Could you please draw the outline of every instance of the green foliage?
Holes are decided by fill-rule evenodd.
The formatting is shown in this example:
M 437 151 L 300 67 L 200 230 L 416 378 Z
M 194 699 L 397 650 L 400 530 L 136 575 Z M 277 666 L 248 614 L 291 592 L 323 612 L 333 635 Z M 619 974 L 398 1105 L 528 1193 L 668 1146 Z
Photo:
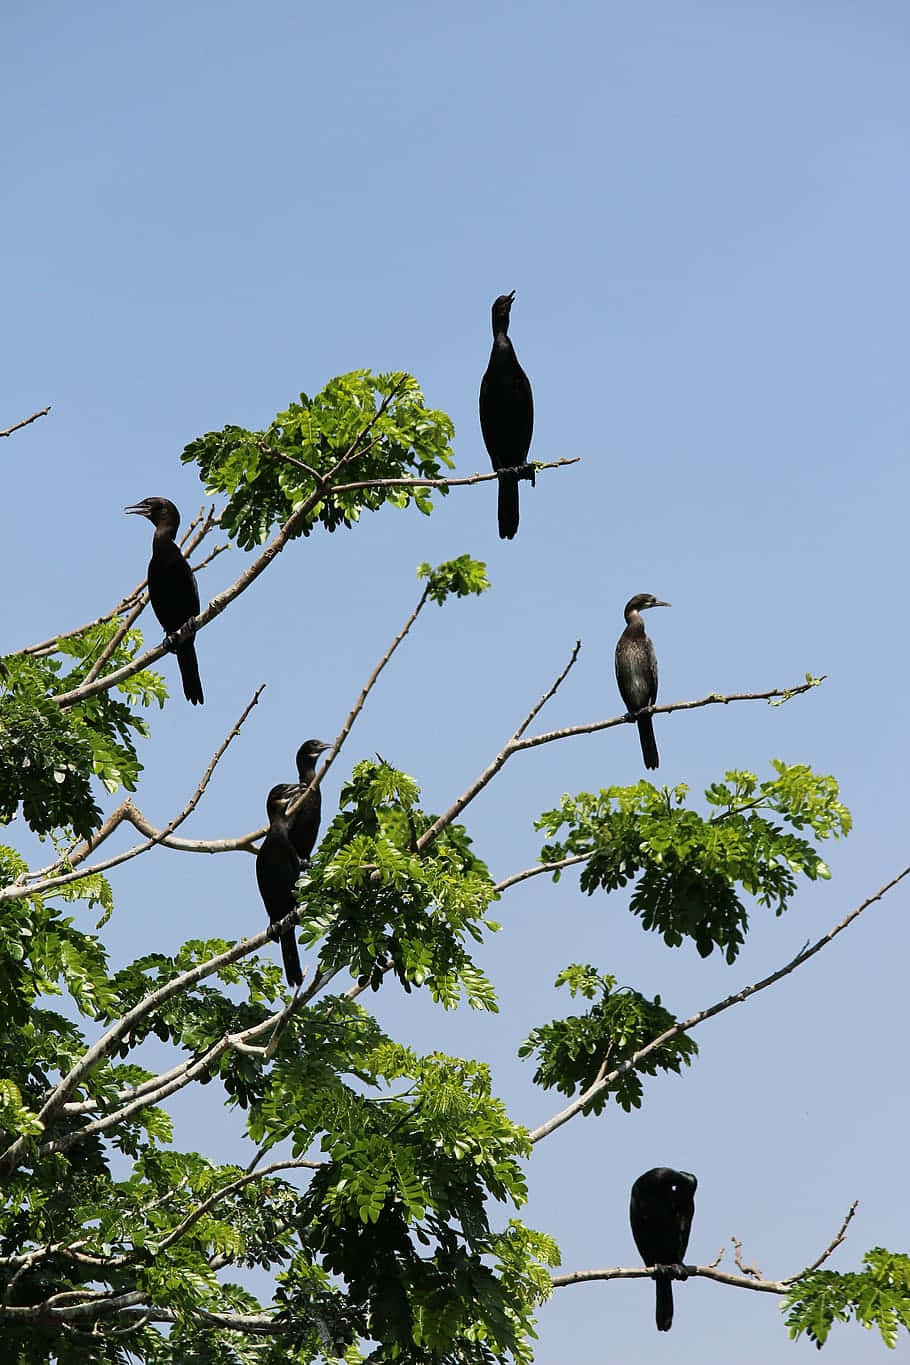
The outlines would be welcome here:
M 668 946 L 677 947 L 690 937 L 702 957 L 718 947 L 732 964 L 744 942 L 749 920 L 746 907 L 736 888 L 780 916 L 796 890 L 798 873 L 811 880 L 830 877 L 827 866 L 813 845 L 768 817 L 776 816 L 792 829 L 811 831 L 819 840 L 848 834 L 851 816 L 838 798 L 838 786 L 833 777 L 817 776 L 806 765 L 790 765 L 774 760 L 775 778 L 760 783 L 752 772 L 728 771 L 725 782 L 710 785 L 705 798 L 716 813 L 707 818 L 685 808 L 687 786 L 658 790 L 647 782 L 564 797 L 559 808 L 543 813 L 535 825 L 553 838 L 567 828 L 567 834 L 541 848 L 541 861 L 549 862 L 580 854 L 588 855 L 579 879 L 582 891 L 615 890 L 635 880 L 629 907 L 646 929 L 660 932 Z
M 385 965 L 391 966 L 405 990 L 424 985 L 436 1001 L 453 1009 L 463 994 L 473 1009 L 496 1010 L 495 997 L 491 984 L 464 949 L 466 938 L 480 943 L 486 930 L 496 927 L 485 916 L 495 891 L 486 866 L 471 852 L 471 842 L 463 826 L 449 825 L 423 849 L 418 842 L 435 820 L 418 808 L 419 790 L 414 780 L 383 761 L 358 763 L 340 795 L 340 811 L 324 835 L 303 889 L 303 933 L 306 943 L 319 943 L 322 969 L 331 973 L 347 966 L 353 975 L 379 989 Z
M 554 1088 L 569 1096 L 586 1091 L 595 1081 L 623 1066 L 636 1052 L 674 1026 L 678 1021 L 662 1007 L 659 995 L 652 1002 L 630 988 L 616 989 L 616 979 L 608 975 L 601 976 L 592 967 L 572 964 L 557 975 L 556 986 L 569 985 L 570 993 L 596 1002 L 586 1014 L 564 1018 L 534 1029 L 518 1050 L 521 1057 L 537 1054 L 539 1062 L 533 1081 L 545 1089 Z M 655 1076 L 659 1070 L 680 1073 L 683 1064 L 689 1065 L 698 1048 L 694 1041 L 683 1033 L 667 1041 L 600 1091 L 586 1105 L 582 1113 L 600 1113 L 612 1095 L 625 1112 L 640 1107 L 642 1098 L 641 1074 Z
M 441 606 L 451 594 L 462 597 L 472 594 L 479 595 L 488 590 L 490 586 L 485 564 L 471 559 L 469 555 L 463 555 L 439 565 L 434 569 L 426 562 L 421 563 L 418 569 L 418 578 L 427 579 L 427 590 L 429 597 Z
M 160 676 L 144 670 L 123 681 L 116 691 L 127 699 L 123 702 L 110 692 L 103 692 L 62 709 L 52 698 L 72 691 L 82 684 L 98 655 L 112 642 L 121 623 L 117 619 L 90 627 L 56 645 L 60 658 L 20 654 L 5 658 L 0 696 L 0 823 L 11 821 L 20 805 L 28 826 L 41 837 L 63 829 L 86 839 L 102 819 L 90 785 L 94 775 L 111 794 L 121 786 L 130 791 L 135 790 L 140 769 L 133 735 L 148 736 L 146 721 L 129 708 L 134 705 L 163 704 L 166 693 Z M 131 661 L 142 647 L 142 633 L 130 630 L 112 652 L 107 666 L 113 670 Z M 68 672 L 63 672 L 63 658 L 74 661 Z
M 207 492 L 225 495 L 228 500 L 220 524 L 243 549 L 256 547 L 306 502 L 308 510 L 294 534 L 307 536 L 318 524 L 328 531 L 356 524 L 362 512 L 388 505 L 403 509 L 412 503 L 427 516 L 432 510 L 432 490 L 425 487 L 360 487 L 339 491 L 341 485 L 404 478 L 441 478 L 454 463 L 449 444 L 455 429 L 445 413 L 426 408 L 418 383 L 406 373 L 374 374 L 362 369 L 333 379 L 313 399 L 302 394 L 263 431 L 251 431 L 232 425 L 191 442 L 180 456 L 185 463 L 197 463 Z
M 852 1273 L 817 1270 L 802 1276 L 793 1284 L 782 1305 L 787 1314 L 787 1325 L 791 1339 L 798 1339 L 804 1331 L 819 1349 L 824 1345 L 835 1321 L 848 1322 L 852 1319 L 869 1329 L 877 1327 L 886 1346 L 892 1349 L 896 1346 L 900 1327 L 910 1332 L 910 1256 L 875 1247 L 863 1257 L 863 1271 Z

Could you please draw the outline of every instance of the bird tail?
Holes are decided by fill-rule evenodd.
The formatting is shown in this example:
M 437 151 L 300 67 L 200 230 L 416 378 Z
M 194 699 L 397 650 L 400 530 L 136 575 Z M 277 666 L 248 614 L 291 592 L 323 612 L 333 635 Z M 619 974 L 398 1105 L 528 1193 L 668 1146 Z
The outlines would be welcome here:
M 187 700 L 194 704 L 200 704 L 204 701 L 194 644 L 191 640 L 177 647 L 176 653 L 183 684 L 184 694 Z
M 659 765 L 659 756 L 653 730 L 652 718 L 649 714 L 638 717 L 637 722 L 642 753 L 646 769 L 657 769 Z
M 656 1275 L 656 1323 L 658 1331 L 669 1331 L 672 1325 L 673 1311 L 672 1281 L 670 1277 L 665 1275 Z
M 299 987 L 303 980 L 300 959 L 294 930 L 288 930 L 280 936 L 280 943 L 285 973 L 288 983 L 294 987 Z
M 503 539 L 512 539 L 517 532 L 519 524 L 519 487 L 517 475 L 500 475 L 498 497 L 498 516 L 499 536 Z

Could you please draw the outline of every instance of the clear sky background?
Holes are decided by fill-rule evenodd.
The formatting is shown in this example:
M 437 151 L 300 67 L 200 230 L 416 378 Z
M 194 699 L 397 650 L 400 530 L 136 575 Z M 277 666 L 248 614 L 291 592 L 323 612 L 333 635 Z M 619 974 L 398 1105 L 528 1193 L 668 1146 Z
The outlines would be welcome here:
M 4 651 L 96 617 L 145 573 L 152 528 L 121 509 L 148 494 L 171 496 L 188 520 L 204 500 L 193 471 L 177 461 L 188 440 L 229 423 L 261 427 L 294 397 L 351 368 L 408 369 L 455 422 L 458 474 L 488 468 L 475 411 L 494 295 L 516 288 L 511 334 L 535 392 L 534 458 L 583 460 L 522 487 L 521 531 L 513 543 L 498 541 L 493 486 L 455 490 L 430 519 L 382 511 L 351 532 L 302 540 L 197 640 L 206 706 L 185 704 L 172 658 L 162 662 L 174 695 L 154 724 L 138 805 L 160 826 L 179 809 L 257 684 L 268 687 L 185 834 L 236 835 L 262 823 L 267 788 L 289 777 L 302 738 L 334 738 L 360 686 L 417 599 L 416 564 L 468 553 L 487 562 L 493 591 L 428 613 L 385 675 L 324 789 L 329 814 L 351 763 L 376 751 L 419 779 L 426 809 L 442 810 L 486 764 L 583 638 L 581 661 L 540 722 L 548 729 L 618 714 L 612 655 L 627 597 L 647 590 L 674 603 L 648 620 L 661 663 L 661 701 L 798 684 L 808 669 L 829 681 L 779 710 L 758 702 L 657 718 L 661 783 L 690 783 L 693 801 L 731 766 L 768 776 L 772 756 L 836 774 L 856 825 L 850 840 L 826 849 L 834 880 L 806 889 L 782 921 L 756 908 L 753 934 L 734 967 L 643 935 L 622 894 L 588 900 L 570 872 L 557 887 L 538 877 L 510 892 L 498 909 L 505 930 L 477 955 L 501 987 L 499 1016 L 449 1015 L 391 983 L 366 1002 L 395 1037 L 492 1062 L 496 1087 L 519 1120 L 534 1126 L 561 1107 L 560 1097 L 535 1091 L 514 1052 L 531 1027 L 571 1007 L 551 982 L 568 961 L 590 961 L 685 1016 L 781 965 L 908 862 L 907 606 L 910 17 L 901 3 L 589 3 L 331 4 L 31 4 L 7 0 L 2 19 L 3 346 L 1 428 L 52 402 L 52 414 L 3 443 Z M 566 1270 L 638 1263 L 626 1216 L 632 1180 L 655 1163 L 693 1170 L 700 1180 L 689 1259 L 709 1262 L 734 1233 L 768 1277 L 786 1276 L 816 1258 L 856 1197 L 861 1208 L 832 1266 L 853 1269 L 872 1245 L 907 1251 L 907 892 L 899 888 L 809 966 L 695 1033 L 702 1052 L 687 1076 L 646 1082 L 642 1111 L 571 1122 L 534 1150 L 525 1220 L 557 1236 Z M 540 1313 L 539 1365 L 816 1359 L 808 1342 L 789 1347 L 775 1299 L 699 1281 L 679 1287 L 673 1333 L 657 1337 L 648 1281 L 564 1288 Z M 200 857 L 159 850 L 119 872 L 110 938 L 113 963 L 199 935 L 246 936 L 263 921 L 249 856 Z M 468 828 L 497 879 L 535 862 L 534 818 L 566 792 L 637 781 L 643 774 L 636 734 L 625 727 L 518 755 L 469 811 Z M 179 1144 L 236 1160 L 243 1150 L 212 1086 L 174 1102 Z M 823 1352 L 826 1363 L 893 1360 L 877 1337 L 841 1327 Z M 234 551 L 201 576 L 203 601 L 236 577 L 246 558 Z

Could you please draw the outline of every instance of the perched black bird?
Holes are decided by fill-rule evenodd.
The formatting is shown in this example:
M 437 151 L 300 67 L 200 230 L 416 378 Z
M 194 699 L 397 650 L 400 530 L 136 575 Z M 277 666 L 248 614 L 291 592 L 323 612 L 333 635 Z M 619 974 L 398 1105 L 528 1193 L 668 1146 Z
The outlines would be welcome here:
M 633 596 L 627 603 L 624 610 L 626 627 L 617 644 L 615 654 L 615 671 L 620 694 L 629 714 L 637 720 L 643 758 L 646 769 L 658 769 L 659 757 L 653 730 L 652 718 L 648 710 L 656 703 L 658 687 L 658 666 L 653 643 L 647 635 L 640 613 L 643 609 L 671 605 L 655 598 L 652 594 L 643 593 Z
M 303 865 L 308 863 L 317 838 L 321 816 L 321 793 L 319 787 L 314 787 L 290 817 L 289 837 Z M 297 750 L 296 763 L 299 780 L 299 790 L 304 791 L 315 776 L 316 757 L 331 746 L 319 740 L 309 739 Z
M 672 1325 L 673 1313 L 672 1279 L 687 1279 L 687 1274 L 682 1263 L 687 1249 L 694 1211 L 694 1196 L 697 1185 L 696 1177 L 690 1173 L 660 1167 L 649 1170 L 639 1177 L 631 1187 L 630 1222 L 635 1243 L 646 1266 L 655 1268 L 656 1294 L 656 1324 L 659 1331 L 668 1331 Z
M 529 379 L 518 362 L 508 331 L 511 306 L 515 295 L 514 291 L 496 298 L 492 306 L 493 344 L 489 362 L 481 384 L 479 402 L 480 421 L 484 442 L 494 470 L 510 469 L 525 464 L 533 429 L 533 399 Z M 499 478 L 498 507 L 499 537 L 510 539 L 516 535 L 519 523 L 519 475 L 510 474 Z M 530 466 L 530 480 L 534 486 L 534 469 Z
M 190 566 L 175 541 L 180 519 L 178 509 L 170 500 L 159 497 L 149 497 L 134 505 L 124 508 L 126 512 L 146 516 L 155 527 L 152 545 L 152 556 L 148 569 L 148 591 L 153 611 L 168 637 L 173 635 L 189 620 L 198 614 L 200 605 L 198 589 Z M 193 704 L 202 704 L 204 699 L 192 636 L 175 648 L 185 696 Z
M 294 890 L 300 870 L 300 859 L 290 839 L 287 806 L 300 791 L 298 784 L 278 784 L 271 789 L 268 795 L 266 808 L 269 821 L 269 829 L 259 849 L 256 860 L 256 872 L 258 887 L 271 922 L 279 921 L 296 908 Z M 286 977 L 290 985 L 297 987 L 302 984 L 302 972 L 294 929 L 290 929 L 281 934 L 280 943 Z

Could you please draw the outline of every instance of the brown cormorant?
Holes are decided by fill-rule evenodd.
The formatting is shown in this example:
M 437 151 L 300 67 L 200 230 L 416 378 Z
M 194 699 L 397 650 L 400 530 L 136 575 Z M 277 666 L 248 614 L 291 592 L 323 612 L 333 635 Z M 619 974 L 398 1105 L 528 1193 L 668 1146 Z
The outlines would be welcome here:
M 657 599 L 651 594 L 644 593 L 633 596 L 627 603 L 624 610 L 626 627 L 617 644 L 615 654 L 615 671 L 620 694 L 630 716 L 637 721 L 643 758 L 646 769 L 658 769 L 659 757 L 653 731 L 652 719 L 649 709 L 656 703 L 658 687 L 658 667 L 653 643 L 647 635 L 640 613 L 643 609 L 671 605 Z

